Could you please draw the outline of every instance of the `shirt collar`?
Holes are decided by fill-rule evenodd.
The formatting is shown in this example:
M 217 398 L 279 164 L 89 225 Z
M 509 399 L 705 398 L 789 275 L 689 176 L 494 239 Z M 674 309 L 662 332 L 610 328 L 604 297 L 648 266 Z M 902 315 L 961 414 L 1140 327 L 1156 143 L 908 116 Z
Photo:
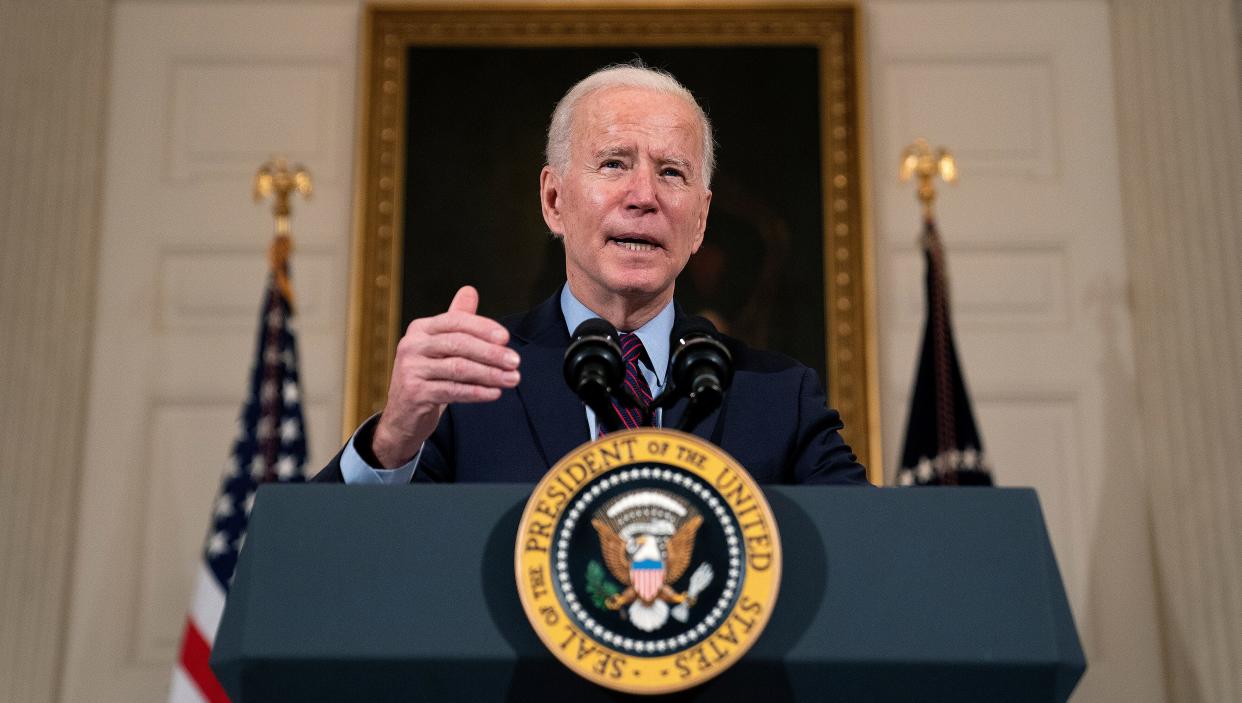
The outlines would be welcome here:
M 670 339 L 675 317 L 674 306 L 672 300 L 653 318 L 634 332 L 638 335 L 650 360 L 656 376 L 658 386 L 663 386 L 668 363 Z M 602 316 L 590 310 L 573 295 L 567 283 L 561 290 L 560 303 L 570 336 L 580 324 L 588 319 Z

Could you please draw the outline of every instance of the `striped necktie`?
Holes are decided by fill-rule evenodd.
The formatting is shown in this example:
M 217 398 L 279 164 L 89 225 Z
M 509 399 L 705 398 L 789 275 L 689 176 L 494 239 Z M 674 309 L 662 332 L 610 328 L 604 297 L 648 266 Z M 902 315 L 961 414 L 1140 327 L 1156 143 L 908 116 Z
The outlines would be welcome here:
M 639 337 L 633 333 L 621 333 L 620 344 L 626 366 L 625 373 L 625 385 L 641 403 L 637 406 L 627 398 L 622 401 L 614 397 L 612 401 L 613 407 L 625 428 L 631 429 L 650 424 L 650 419 L 646 414 L 652 399 L 651 391 L 639 367 L 640 361 L 645 355 L 645 350 Z

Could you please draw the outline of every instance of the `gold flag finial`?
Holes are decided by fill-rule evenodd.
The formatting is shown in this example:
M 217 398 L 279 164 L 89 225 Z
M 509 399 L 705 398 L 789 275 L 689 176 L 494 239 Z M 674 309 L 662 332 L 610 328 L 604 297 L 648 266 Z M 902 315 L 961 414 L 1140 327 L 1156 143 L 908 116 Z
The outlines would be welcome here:
M 255 202 L 260 202 L 269 196 L 273 198 L 273 214 L 275 218 L 275 236 L 269 251 L 269 263 L 279 288 L 292 309 L 293 300 L 291 287 L 288 276 L 288 258 L 292 250 L 289 220 L 291 212 L 290 198 L 293 193 L 299 193 L 308 199 L 312 193 L 312 185 L 309 171 L 300 164 L 289 164 L 284 157 L 274 157 L 258 168 L 253 183 L 253 195 Z
M 957 179 L 957 167 L 953 156 L 946 148 L 940 147 L 934 152 L 926 139 L 920 137 L 902 151 L 899 177 L 902 182 L 907 182 L 915 175 L 918 179 L 917 197 L 923 206 L 923 215 L 925 220 L 930 220 L 933 215 L 933 204 L 936 196 L 934 184 L 934 179 L 937 174 L 947 183 L 955 183 Z
M 312 193 L 312 186 L 310 174 L 301 164 L 289 164 L 285 158 L 277 156 L 271 159 L 259 167 L 254 179 L 253 192 L 255 202 L 260 202 L 267 197 L 273 196 L 273 214 L 276 219 L 276 236 L 289 235 L 290 198 L 293 193 L 299 193 L 308 199 Z

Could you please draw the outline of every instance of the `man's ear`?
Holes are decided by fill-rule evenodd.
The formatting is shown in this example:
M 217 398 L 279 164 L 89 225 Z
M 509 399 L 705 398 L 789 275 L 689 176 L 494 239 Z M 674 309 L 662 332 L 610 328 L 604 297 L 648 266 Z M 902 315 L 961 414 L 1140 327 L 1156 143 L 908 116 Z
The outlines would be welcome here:
M 703 241 L 712 197 L 712 192 L 709 190 L 703 193 L 701 208 L 697 225 L 697 229 L 694 240 L 692 245 L 691 254 L 697 253 Z
M 544 166 L 540 174 L 540 197 L 542 214 L 546 224 L 551 232 L 559 237 L 564 237 L 564 228 L 561 216 L 561 180 L 557 173 L 549 166 Z

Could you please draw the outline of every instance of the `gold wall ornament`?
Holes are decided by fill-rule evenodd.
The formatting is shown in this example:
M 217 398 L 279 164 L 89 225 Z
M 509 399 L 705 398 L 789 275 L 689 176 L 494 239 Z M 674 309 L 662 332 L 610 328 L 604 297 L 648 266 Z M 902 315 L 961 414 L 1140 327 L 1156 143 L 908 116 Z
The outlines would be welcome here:
M 830 405 L 839 410 L 846 427 L 843 434 L 876 484 L 882 483 L 871 229 L 867 211 L 867 161 L 863 75 L 859 12 L 855 2 L 790 5 L 715 2 L 686 6 L 550 0 L 536 4 L 373 4 L 364 9 L 361 48 L 350 303 L 343 436 L 348 437 L 364 419 L 383 408 L 397 344 L 407 323 L 405 260 L 424 250 L 411 226 L 414 216 L 408 185 L 427 169 L 443 168 L 413 150 L 410 114 L 417 104 L 409 89 L 419 71 L 418 52 L 436 49 L 460 51 L 619 48 L 636 53 L 673 47 L 763 50 L 812 49 L 818 73 L 805 88 L 818 105 L 818 147 L 807 151 L 816 158 L 822 225 L 815 233 L 821 245 L 822 287 L 805 293 L 823 296 L 824 362 Z M 537 170 L 530 175 L 533 195 Z
M 272 209 L 275 222 L 274 238 L 268 253 L 269 265 L 279 288 L 293 310 L 293 296 L 288 274 L 288 258 L 292 251 L 292 243 L 290 235 L 291 195 L 297 192 L 309 200 L 313 187 L 309 171 L 299 163 L 289 164 L 285 158 L 277 156 L 261 165 L 255 175 L 252 188 L 254 201 L 258 203 L 269 197 L 274 201 Z
M 899 178 L 901 182 L 909 182 L 913 176 L 918 178 L 917 196 L 923 208 L 923 216 L 925 220 L 931 220 L 934 214 L 934 201 L 936 196 L 934 180 L 938 174 L 945 183 L 956 183 L 958 174 L 955 159 L 946 148 L 940 147 L 933 152 L 928 141 L 924 138 L 920 137 L 902 151 Z

